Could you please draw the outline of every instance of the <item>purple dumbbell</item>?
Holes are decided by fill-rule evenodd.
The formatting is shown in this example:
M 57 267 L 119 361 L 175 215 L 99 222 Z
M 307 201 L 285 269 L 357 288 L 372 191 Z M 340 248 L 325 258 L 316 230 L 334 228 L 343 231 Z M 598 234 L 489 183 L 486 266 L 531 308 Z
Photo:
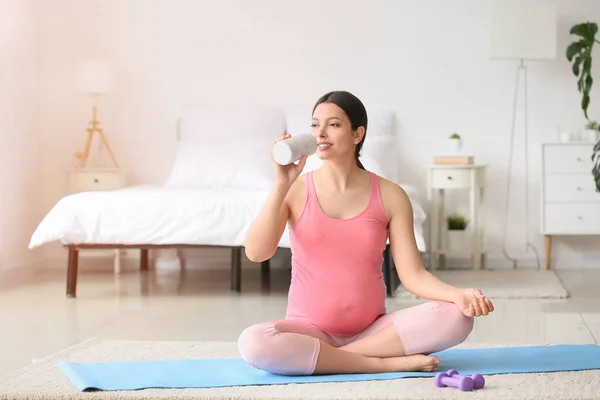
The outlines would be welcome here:
M 485 380 L 483 376 L 480 374 L 474 374 L 469 377 L 473 380 L 474 384 L 474 389 L 479 389 L 483 388 L 485 384 Z M 455 376 L 453 375 L 462 376 L 454 369 L 452 369 L 446 372 L 450 376 Z
M 437 387 L 443 387 L 452 386 L 457 388 L 462 391 L 471 391 L 474 389 L 479 389 L 484 388 L 485 380 L 481 374 L 475 374 L 470 377 L 460 375 L 456 370 L 452 369 L 445 372 L 441 372 L 436 375 L 435 379 L 435 383 Z

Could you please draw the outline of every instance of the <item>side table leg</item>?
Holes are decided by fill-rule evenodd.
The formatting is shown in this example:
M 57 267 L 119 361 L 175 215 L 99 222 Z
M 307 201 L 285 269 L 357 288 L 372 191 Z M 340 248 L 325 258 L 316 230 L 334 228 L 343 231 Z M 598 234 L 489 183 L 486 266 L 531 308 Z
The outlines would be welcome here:
M 429 241 L 428 246 L 428 254 L 430 270 L 435 271 L 437 268 L 437 263 L 435 251 L 435 206 L 433 190 L 431 186 L 431 176 L 432 172 L 429 169 L 427 176 L 427 199 L 429 219 L 428 230 Z
M 434 234 L 436 238 L 435 241 L 435 265 L 439 268 L 440 264 L 439 260 L 443 260 L 443 268 L 447 268 L 446 261 L 447 261 L 446 254 L 444 253 L 446 245 L 446 241 L 447 223 L 445 215 L 445 189 L 438 189 L 438 200 L 436 215 L 436 226 Z
M 472 169 L 471 172 L 470 205 L 471 207 L 471 222 L 473 229 L 473 266 L 475 270 L 479 270 L 482 268 L 481 245 L 480 247 L 481 237 L 479 221 L 480 207 L 480 197 L 478 173 L 476 169 Z

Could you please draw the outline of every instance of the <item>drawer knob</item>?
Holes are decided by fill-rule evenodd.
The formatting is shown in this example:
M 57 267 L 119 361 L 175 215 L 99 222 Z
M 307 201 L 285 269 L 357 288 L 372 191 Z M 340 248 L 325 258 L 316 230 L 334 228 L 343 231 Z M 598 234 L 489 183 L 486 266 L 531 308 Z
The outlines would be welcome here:
M 452 180 L 453 179 L 452 176 L 448 176 L 447 178 L 448 180 Z
M 94 178 L 94 182 L 97 183 L 98 183 L 98 179 L 96 178 Z
M 577 190 L 580 191 L 583 189 L 581 187 L 577 187 Z
M 580 216 L 577 216 L 577 219 L 582 220 L 580 219 L 584 219 Z
M 582 161 L 581 157 L 577 157 L 577 161 L 580 162 Z

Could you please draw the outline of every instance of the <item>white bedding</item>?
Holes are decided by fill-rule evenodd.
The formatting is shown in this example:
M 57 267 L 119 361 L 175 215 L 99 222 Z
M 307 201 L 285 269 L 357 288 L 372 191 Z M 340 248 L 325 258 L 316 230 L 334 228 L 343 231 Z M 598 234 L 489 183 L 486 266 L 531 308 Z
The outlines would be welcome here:
M 256 191 L 229 189 L 218 190 L 171 188 L 163 186 L 136 186 L 114 191 L 103 191 L 78 193 L 62 198 L 43 219 L 33 234 L 28 248 L 37 247 L 49 242 L 58 241 L 67 244 L 175 244 L 243 246 L 245 234 L 267 198 L 268 190 Z M 422 228 L 426 215 L 416 197 L 416 191 L 410 187 L 403 186 L 412 201 L 414 212 L 415 237 L 420 251 L 426 251 Z M 289 247 L 289 236 L 286 228 L 279 247 Z
M 57 239 L 64 243 L 109 244 L 193 244 L 239 246 L 243 244 L 244 236 L 253 218 L 259 211 L 267 196 L 267 191 L 246 191 L 231 189 L 211 190 L 171 188 L 160 186 L 135 186 L 114 191 L 81 192 L 62 198 L 44 218 L 32 236 L 29 247 L 35 247 Z

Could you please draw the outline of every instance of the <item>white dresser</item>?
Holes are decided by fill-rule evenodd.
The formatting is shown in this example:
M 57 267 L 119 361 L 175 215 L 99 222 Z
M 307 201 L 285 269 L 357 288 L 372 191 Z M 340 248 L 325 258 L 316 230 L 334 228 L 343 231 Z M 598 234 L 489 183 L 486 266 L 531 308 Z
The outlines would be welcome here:
M 105 191 L 121 189 L 126 186 L 125 174 L 121 170 L 112 168 L 80 168 L 69 171 L 69 191 L 73 193 L 91 191 Z M 97 257 L 113 256 L 113 266 L 115 274 L 119 274 L 121 270 L 121 266 L 120 262 L 122 250 L 116 249 L 114 250 L 80 250 L 79 254 L 84 256 Z
M 551 253 L 552 235 L 600 235 L 600 193 L 596 192 L 594 179 L 591 172 L 592 168 L 592 162 L 591 157 L 593 149 L 593 143 L 547 143 L 542 145 L 542 157 L 541 230 L 545 238 L 546 270 L 551 268 Z

